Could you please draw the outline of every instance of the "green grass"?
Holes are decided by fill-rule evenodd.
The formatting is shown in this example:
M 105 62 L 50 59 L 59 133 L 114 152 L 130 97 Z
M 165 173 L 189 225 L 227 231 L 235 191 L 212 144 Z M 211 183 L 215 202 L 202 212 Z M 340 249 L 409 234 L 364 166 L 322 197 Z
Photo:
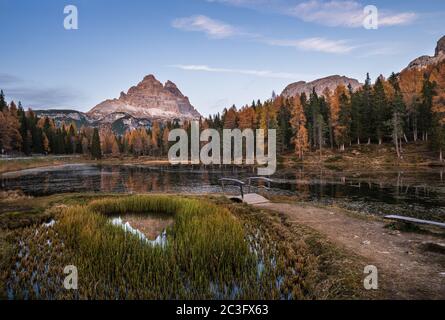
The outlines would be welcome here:
M 256 209 L 242 204 L 234 204 L 221 197 L 189 197 L 157 195 L 72 194 L 28 199 L 34 211 L 27 212 L 32 208 L 18 200 L 9 204 L 16 207 L 16 212 L 0 214 L 0 299 L 6 297 L 7 283 L 17 299 L 220 299 L 225 298 L 248 299 L 314 299 L 363 297 L 359 287 L 362 281 L 356 258 L 331 245 L 317 233 L 294 224 L 289 224 L 283 215 L 265 210 Z M 109 223 L 110 218 L 130 213 L 140 216 L 147 214 L 167 215 L 174 218 L 174 223 L 167 231 L 167 244 L 164 248 L 151 246 L 138 238 Z M 79 268 L 79 291 L 68 291 L 63 289 L 63 267 L 72 264 Z M 53 218 L 57 221 L 53 228 L 45 228 L 41 223 Z M 29 254 L 23 255 L 25 247 Z
M 381 292 L 371 292 L 363 289 L 363 265 L 366 265 L 361 257 L 333 244 L 323 235 L 312 229 L 294 222 L 291 223 L 286 215 L 268 210 L 255 208 L 242 204 L 233 204 L 222 198 L 215 198 L 214 201 L 226 207 L 244 222 L 245 227 L 255 230 L 260 229 L 264 239 L 261 246 L 266 249 L 273 245 L 274 254 L 282 266 L 278 267 L 280 273 L 285 275 L 284 287 L 291 291 L 294 299 L 365 299 L 380 298 L 385 294 Z
M 10 172 L 40 167 L 58 165 L 78 162 L 82 160 L 80 157 L 68 157 L 60 158 L 49 156 L 45 157 L 32 157 L 21 159 L 8 160 L 4 160 L 0 159 L 0 173 Z
M 56 215 L 57 222 L 54 228 L 37 227 L 37 237 L 29 227 L 24 233 L 26 246 L 31 252 L 28 258 L 22 258 L 18 261 L 20 266 L 15 275 L 18 279 L 14 282 L 16 297 L 21 297 L 22 292 L 28 292 L 27 298 L 134 299 L 199 299 L 232 298 L 246 299 L 279 297 L 279 289 L 267 265 L 260 276 L 257 271 L 257 258 L 251 251 L 241 222 L 231 214 L 229 210 L 206 201 L 167 196 L 149 196 L 143 195 L 95 200 L 87 205 L 75 205 L 64 209 Z M 168 232 L 168 241 L 165 248 L 148 245 L 138 238 L 109 223 L 109 217 L 130 212 L 140 214 L 153 213 L 174 215 L 175 223 Z M 79 272 L 79 291 L 71 295 L 61 290 L 62 284 L 61 271 L 63 267 L 62 263 L 77 265 Z M 45 295 L 31 291 L 36 284 L 30 272 L 29 265 L 34 270 L 44 270 L 47 265 L 50 270 L 37 286 L 44 288 Z M 48 249 L 48 239 L 51 243 L 52 249 L 58 253 L 56 260 Z

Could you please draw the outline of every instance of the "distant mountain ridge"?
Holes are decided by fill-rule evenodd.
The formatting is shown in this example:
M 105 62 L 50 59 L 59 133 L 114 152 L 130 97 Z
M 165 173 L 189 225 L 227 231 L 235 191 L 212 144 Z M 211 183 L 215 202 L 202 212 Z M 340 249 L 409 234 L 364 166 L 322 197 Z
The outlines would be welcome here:
M 89 125 L 93 122 L 88 116 L 88 115 L 82 112 L 76 110 L 62 109 L 50 109 L 46 110 L 32 110 L 38 117 L 47 117 L 53 119 L 56 125 L 59 126 L 63 122 L 68 124 L 74 122 L 79 129 L 83 125 Z
M 48 110 L 32 110 L 39 117 L 47 117 L 53 119 L 57 127 L 61 127 L 62 123 L 68 124 L 75 123 L 78 129 L 84 126 L 98 127 L 109 126 L 116 134 L 123 134 L 125 131 L 135 129 L 141 127 L 151 127 L 152 121 L 148 119 L 142 119 L 136 118 L 126 113 L 113 113 L 105 117 L 99 121 L 93 119 L 86 113 L 74 110 L 61 110 L 52 109 Z
M 323 91 L 327 88 L 332 92 L 336 89 L 337 86 L 341 84 L 345 86 L 351 85 L 351 86 L 354 91 L 360 88 L 362 85 L 358 80 L 344 76 L 336 75 L 332 75 L 327 77 L 322 78 L 309 82 L 301 81 L 289 84 L 282 92 L 282 96 L 287 98 L 302 94 L 303 92 L 308 96 L 314 89 L 318 95 L 323 95 Z M 425 70 L 435 66 L 445 61 L 445 36 L 442 36 L 437 43 L 434 56 L 424 55 L 417 58 L 410 62 L 406 68 L 400 71 L 400 77 L 403 81 L 404 76 L 410 72 L 422 72 Z
M 120 97 L 116 99 L 109 99 L 104 101 L 93 107 L 90 111 L 85 113 L 74 110 L 36 110 L 35 112 L 39 117 L 46 116 L 53 119 L 58 127 L 63 123 L 70 123 L 74 122 L 79 128 L 84 125 L 98 127 L 107 126 L 111 127 L 114 131 L 120 134 L 139 127 L 150 127 L 153 121 L 179 121 L 199 119 L 201 115 L 190 103 L 188 98 L 182 94 L 182 93 L 173 82 L 167 81 L 164 86 L 153 75 L 149 75 L 136 85 L 130 88 L 127 93 L 121 92 Z
M 301 81 L 290 84 L 283 90 L 282 95 L 287 98 L 297 96 L 295 95 L 300 95 L 304 92 L 308 97 L 312 92 L 314 88 L 318 95 L 323 95 L 323 91 L 327 88 L 332 92 L 341 84 L 347 87 L 350 85 L 354 91 L 360 88 L 362 85 L 358 80 L 344 76 L 336 75 L 329 76 L 309 82 Z

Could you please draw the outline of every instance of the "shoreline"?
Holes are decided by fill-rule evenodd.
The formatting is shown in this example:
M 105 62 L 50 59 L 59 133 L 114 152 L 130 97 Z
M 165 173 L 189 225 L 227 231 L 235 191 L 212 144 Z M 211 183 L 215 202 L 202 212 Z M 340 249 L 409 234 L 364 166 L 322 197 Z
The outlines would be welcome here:
M 2 174 L 31 169 L 48 167 L 71 164 L 118 165 L 132 164 L 133 165 L 170 165 L 170 161 L 159 159 L 135 158 L 131 157 L 119 158 L 105 158 L 101 160 L 94 160 L 80 156 L 57 158 L 51 157 L 40 156 L 36 157 L 22 157 L 18 159 L 11 159 L 5 160 L 0 158 L 0 175 Z M 306 161 L 298 162 L 284 162 L 278 161 L 277 166 L 277 170 L 281 169 L 288 170 L 298 169 L 304 167 L 309 168 L 330 170 L 336 172 L 362 171 L 366 170 L 371 173 L 384 169 L 432 169 L 445 169 L 445 164 L 433 163 L 428 162 L 424 163 L 400 163 L 398 164 L 390 163 L 368 166 L 364 170 L 364 165 L 359 163 L 357 164 L 352 164 L 348 162 L 329 163 L 323 162 Z M 251 165 L 235 165 L 242 167 L 251 167 Z

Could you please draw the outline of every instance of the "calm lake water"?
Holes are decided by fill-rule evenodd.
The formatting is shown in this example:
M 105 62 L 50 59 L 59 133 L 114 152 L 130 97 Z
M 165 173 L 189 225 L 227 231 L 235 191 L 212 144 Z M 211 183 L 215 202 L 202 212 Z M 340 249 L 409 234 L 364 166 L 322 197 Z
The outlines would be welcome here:
M 445 221 L 445 169 L 404 170 L 352 171 L 345 172 L 306 167 L 306 168 L 278 170 L 274 176 L 271 190 L 251 190 L 256 192 L 260 191 L 266 194 L 298 197 L 294 201 L 310 201 L 326 203 L 334 203 L 352 209 L 374 214 L 401 214 Z M 22 190 L 26 195 L 41 196 L 60 193 L 83 192 L 192 193 L 196 194 L 209 193 L 220 193 L 222 189 L 218 181 L 221 177 L 234 178 L 244 180 L 248 177 L 256 175 L 255 170 L 251 168 L 234 167 L 164 166 L 134 165 L 95 165 L 77 164 L 26 170 L 0 175 L 0 190 Z M 229 186 L 226 191 L 236 193 L 237 189 Z

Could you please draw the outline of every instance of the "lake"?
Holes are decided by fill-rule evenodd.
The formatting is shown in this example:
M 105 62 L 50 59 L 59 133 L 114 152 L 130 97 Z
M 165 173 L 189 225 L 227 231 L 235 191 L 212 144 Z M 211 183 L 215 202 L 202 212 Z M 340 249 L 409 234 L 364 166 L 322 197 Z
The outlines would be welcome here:
M 400 214 L 443 221 L 445 220 L 445 170 L 440 168 L 412 169 L 399 170 L 394 168 L 369 171 L 345 171 L 305 167 L 294 169 L 280 169 L 272 176 L 273 182 L 270 190 L 258 189 L 251 190 L 269 195 L 289 196 L 295 201 L 307 201 L 325 204 L 334 204 L 361 212 L 380 215 L 387 214 Z M 205 194 L 220 193 L 222 190 L 218 180 L 223 177 L 240 179 L 245 181 L 247 177 L 256 176 L 255 168 L 231 166 L 224 167 L 216 166 L 127 165 L 105 165 L 73 164 L 68 165 L 31 169 L 7 173 L 0 176 L 0 190 L 22 190 L 26 195 L 41 196 L 63 193 L 83 192 L 150 193 L 172 193 Z M 238 189 L 229 186 L 226 191 L 236 193 Z

